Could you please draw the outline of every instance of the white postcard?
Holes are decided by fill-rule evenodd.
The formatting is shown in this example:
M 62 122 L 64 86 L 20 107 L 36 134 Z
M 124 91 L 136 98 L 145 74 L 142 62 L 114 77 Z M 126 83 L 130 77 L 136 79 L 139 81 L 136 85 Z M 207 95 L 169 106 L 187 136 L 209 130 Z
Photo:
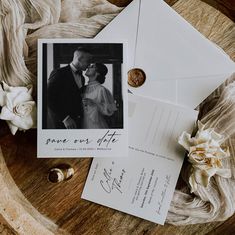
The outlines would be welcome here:
M 126 43 L 122 41 L 105 42 L 101 40 L 93 39 L 39 39 L 38 44 L 38 157 L 128 157 L 128 134 L 127 129 L 128 117 L 127 100 Z
M 129 94 L 129 158 L 123 159 L 112 158 L 106 159 L 102 158 L 93 160 L 87 179 L 82 196 L 82 198 L 120 211 L 125 212 L 156 223 L 164 224 L 183 161 L 185 153 L 184 150 L 177 142 L 179 135 L 184 131 L 191 132 L 197 118 L 198 112 L 184 107 Z

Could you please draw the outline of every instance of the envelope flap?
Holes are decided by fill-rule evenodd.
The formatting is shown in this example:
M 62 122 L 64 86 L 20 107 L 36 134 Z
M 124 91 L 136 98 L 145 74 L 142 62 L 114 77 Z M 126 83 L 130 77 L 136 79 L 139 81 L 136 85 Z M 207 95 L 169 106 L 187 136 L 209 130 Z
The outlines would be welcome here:
M 136 45 L 137 30 L 138 24 L 139 10 L 140 4 L 139 0 L 134 0 L 116 17 L 105 27 L 99 32 L 96 36 L 97 39 L 102 38 L 107 40 L 111 40 L 124 39 L 128 41 L 128 58 L 130 67 L 132 67 L 134 62 L 135 51 Z
M 96 36 L 105 40 L 121 38 L 128 40 L 128 45 L 129 69 L 136 67 L 142 68 L 145 71 L 147 78 L 145 82 L 142 86 L 137 88 L 129 87 L 130 91 L 134 94 L 163 99 L 185 105 L 194 108 L 221 83 L 226 79 L 227 74 L 232 74 L 235 70 L 235 63 L 219 48 L 207 39 L 195 29 L 162 0 L 133 0 L 118 16 Z M 201 90 L 202 83 L 204 86 Z
M 235 69 L 235 65 L 223 51 L 218 48 L 201 34 L 166 4 L 162 1 L 150 0 L 142 0 L 140 6 L 140 14 L 137 41 L 135 63 L 135 67 L 139 67 L 143 69 L 149 79 L 160 80 L 192 77 L 209 76 L 215 74 L 222 74 L 234 71 Z

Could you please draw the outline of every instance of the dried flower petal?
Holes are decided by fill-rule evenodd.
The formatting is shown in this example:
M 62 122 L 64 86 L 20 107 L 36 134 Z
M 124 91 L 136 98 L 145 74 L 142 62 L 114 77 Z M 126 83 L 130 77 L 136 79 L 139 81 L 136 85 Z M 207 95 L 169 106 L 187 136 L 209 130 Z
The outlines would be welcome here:
M 231 178 L 231 169 L 224 169 L 223 167 L 222 160 L 230 156 L 229 151 L 227 147 L 221 145 L 224 141 L 224 137 L 216 132 L 211 128 L 207 129 L 203 129 L 206 127 L 198 120 L 198 131 L 195 136 L 196 137 L 191 137 L 189 133 L 183 132 L 179 138 L 178 142 L 188 151 L 188 160 L 192 165 L 192 172 L 189 178 L 189 183 L 191 187 L 191 192 L 196 192 L 198 184 L 203 185 L 201 186 L 207 187 L 209 183 L 211 176 L 218 175 L 225 178 Z

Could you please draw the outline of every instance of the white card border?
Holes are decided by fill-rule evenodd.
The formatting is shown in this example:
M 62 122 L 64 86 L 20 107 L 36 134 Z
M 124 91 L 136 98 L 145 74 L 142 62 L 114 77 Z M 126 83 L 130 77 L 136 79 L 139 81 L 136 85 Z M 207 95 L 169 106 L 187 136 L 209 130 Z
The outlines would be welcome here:
M 38 71 L 37 78 L 37 107 L 38 111 L 37 118 L 37 158 L 71 158 L 94 157 L 128 157 L 128 96 L 127 89 L 128 91 L 127 81 L 128 53 L 128 48 L 127 41 L 122 39 L 111 40 L 107 40 L 92 38 L 86 38 L 88 39 L 80 38 L 75 39 L 63 38 L 57 39 L 50 38 L 52 39 L 38 39 L 37 46 L 38 44 L 38 53 L 37 57 L 38 61 L 37 70 Z M 42 136 L 47 134 L 62 135 L 66 132 L 74 136 L 77 132 L 83 133 L 87 136 L 86 132 L 94 132 L 95 129 L 86 130 L 80 129 L 69 130 L 61 129 L 63 130 L 53 129 L 42 129 L 42 91 L 43 93 L 42 80 L 43 76 L 42 72 L 43 66 L 42 67 L 43 59 L 42 57 L 43 53 L 42 47 L 43 43 L 84 43 L 88 44 L 103 43 L 111 44 L 119 43 L 123 45 L 123 52 L 122 75 L 122 85 L 123 107 L 123 129 L 110 129 L 113 131 L 121 131 L 122 136 L 122 140 L 118 147 L 111 151 L 111 153 L 101 152 L 97 155 L 89 152 L 84 152 L 71 154 L 61 153 L 57 153 L 51 154 L 46 151 L 45 157 L 42 152 L 42 148 L 40 145 Z M 107 129 L 99 129 L 96 131 L 105 130 L 109 130 Z

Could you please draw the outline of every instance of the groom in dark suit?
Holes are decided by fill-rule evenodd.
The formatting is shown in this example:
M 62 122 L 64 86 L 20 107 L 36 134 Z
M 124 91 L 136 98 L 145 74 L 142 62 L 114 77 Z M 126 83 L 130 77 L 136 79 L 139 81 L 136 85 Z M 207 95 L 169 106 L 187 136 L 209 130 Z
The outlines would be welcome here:
M 73 60 L 70 64 L 65 67 L 54 70 L 50 75 L 48 82 L 48 111 L 54 124 L 53 125 L 55 129 L 72 129 L 81 128 L 81 124 L 83 113 L 82 99 L 81 94 L 83 86 L 84 86 L 85 80 L 82 74 L 82 71 L 85 71 L 91 62 L 92 55 L 87 49 L 80 47 L 74 52 Z

